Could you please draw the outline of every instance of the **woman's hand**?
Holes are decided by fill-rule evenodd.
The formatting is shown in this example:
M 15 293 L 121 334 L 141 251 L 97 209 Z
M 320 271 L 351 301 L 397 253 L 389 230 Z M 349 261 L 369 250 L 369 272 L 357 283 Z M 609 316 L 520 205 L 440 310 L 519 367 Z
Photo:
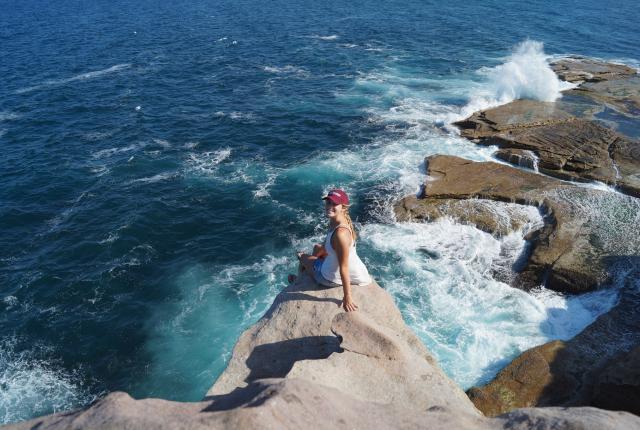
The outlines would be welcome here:
M 350 295 L 345 295 L 342 304 L 342 306 L 346 312 L 349 312 L 354 311 L 358 309 L 358 307 L 352 299 Z

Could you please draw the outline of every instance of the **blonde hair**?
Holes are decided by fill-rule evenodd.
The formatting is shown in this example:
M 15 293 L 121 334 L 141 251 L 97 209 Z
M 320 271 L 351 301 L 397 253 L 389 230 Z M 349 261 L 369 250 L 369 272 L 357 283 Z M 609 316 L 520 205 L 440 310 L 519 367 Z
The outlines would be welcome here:
M 357 237 L 357 236 L 353 223 L 349 214 L 349 205 L 343 205 L 344 209 L 344 214 L 347 221 L 347 223 L 351 231 L 354 243 Z

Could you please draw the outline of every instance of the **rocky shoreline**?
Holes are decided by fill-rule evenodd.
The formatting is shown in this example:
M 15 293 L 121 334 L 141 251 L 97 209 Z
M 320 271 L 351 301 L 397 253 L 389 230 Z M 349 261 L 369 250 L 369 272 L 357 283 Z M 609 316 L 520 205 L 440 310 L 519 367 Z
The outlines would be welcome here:
M 321 288 L 305 275 L 297 281 L 281 292 L 263 318 L 243 333 L 236 346 L 228 367 L 201 402 L 185 403 L 153 399 L 135 400 L 124 393 L 112 393 L 85 410 L 57 414 L 6 426 L 6 430 L 31 429 L 149 429 L 259 428 L 264 429 L 334 428 L 367 429 L 375 428 L 490 429 L 623 429 L 640 428 L 640 417 L 626 412 L 607 411 L 591 407 L 573 408 L 540 408 L 518 409 L 494 418 L 484 417 L 459 387 L 445 375 L 422 343 L 405 324 L 391 296 L 375 283 L 354 289 L 355 300 L 360 304 L 360 311 L 345 314 L 340 308 L 341 288 Z
M 185 403 L 154 399 L 134 400 L 125 393 L 113 392 L 84 410 L 56 414 L 2 427 L 6 429 L 109 429 L 290 428 L 577 429 L 640 429 L 640 365 L 640 286 L 640 243 L 628 239 L 640 221 L 640 145 L 632 138 L 605 127 L 597 116 L 605 107 L 628 117 L 640 115 L 638 74 L 631 68 L 584 59 L 557 61 L 552 67 L 565 80 L 582 83 L 557 103 L 519 101 L 475 114 L 458 124 L 463 135 L 481 145 L 498 145 L 496 157 L 517 166 L 489 162 L 481 163 L 450 156 L 433 156 L 426 159 L 427 177 L 421 197 L 408 196 L 395 205 L 398 221 L 427 221 L 447 216 L 499 236 L 527 227 L 528 252 L 511 282 L 514 287 L 528 289 L 543 284 L 560 292 L 579 293 L 621 283 L 619 303 L 569 342 L 553 341 L 526 351 L 483 387 L 474 387 L 465 393 L 445 375 L 424 345 L 406 325 L 391 296 L 375 283 L 354 289 L 354 298 L 361 310 L 347 314 L 340 309 L 341 288 L 321 288 L 304 274 L 279 294 L 266 314 L 239 337 L 229 364 L 201 402 Z M 623 194 L 581 186 L 564 180 L 582 182 L 597 180 L 618 188 Z M 543 216 L 542 225 L 530 225 L 522 206 L 538 206 Z M 614 215 L 593 213 L 594 203 L 612 208 Z M 502 205 L 506 218 L 495 217 L 494 205 Z
M 495 157 L 517 167 L 496 163 L 478 163 L 450 156 L 433 156 L 426 159 L 427 179 L 421 197 L 407 196 L 396 205 L 395 212 L 399 221 L 430 220 L 448 216 L 459 222 L 472 224 L 494 235 L 503 235 L 522 227 L 526 222 L 512 206 L 507 220 L 498 220 L 492 207 L 505 204 L 532 205 L 540 208 L 545 223 L 528 232 L 529 251 L 524 266 L 519 268 L 511 286 L 527 289 L 543 284 L 548 288 L 567 293 L 580 293 L 619 284 L 619 303 L 569 342 L 555 341 L 525 351 L 485 386 L 472 388 L 466 392 L 477 407 L 488 416 L 496 416 L 517 408 L 538 406 L 594 406 L 640 414 L 640 319 L 638 313 L 640 298 L 640 248 L 636 231 L 640 218 L 640 143 L 603 125 L 597 114 L 609 108 L 640 123 L 640 83 L 637 72 L 629 67 L 580 58 L 573 58 L 552 63 L 553 70 L 563 79 L 580 84 L 554 103 L 521 100 L 476 113 L 457 123 L 462 135 L 478 144 L 498 146 Z M 578 185 L 590 181 L 601 181 L 630 196 Z M 597 207 L 621 211 L 609 218 L 597 212 Z

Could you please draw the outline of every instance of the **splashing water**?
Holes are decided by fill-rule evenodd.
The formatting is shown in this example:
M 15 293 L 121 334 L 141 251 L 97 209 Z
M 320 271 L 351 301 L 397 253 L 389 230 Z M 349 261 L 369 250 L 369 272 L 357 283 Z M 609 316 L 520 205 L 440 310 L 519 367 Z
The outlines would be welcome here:
M 92 401 L 97 397 L 89 394 L 89 389 L 82 386 L 82 377 L 75 372 L 69 372 L 41 357 L 46 352 L 46 348 L 39 348 L 34 346 L 31 350 L 16 352 L 16 339 L 4 339 L 0 345 L 0 423 L 5 423 L 22 420 L 47 413 L 63 411 L 86 404 Z
M 552 103 L 561 97 L 561 91 L 573 87 L 573 84 L 563 83 L 552 70 L 547 61 L 547 57 L 544 52 L 542 42 L 527 40 L 517 45 L 511 55 L 505 63 L 487 71 L 490 80 L 494 98 L 498 104 L 504 104 L 517 99 L 529 99 Z

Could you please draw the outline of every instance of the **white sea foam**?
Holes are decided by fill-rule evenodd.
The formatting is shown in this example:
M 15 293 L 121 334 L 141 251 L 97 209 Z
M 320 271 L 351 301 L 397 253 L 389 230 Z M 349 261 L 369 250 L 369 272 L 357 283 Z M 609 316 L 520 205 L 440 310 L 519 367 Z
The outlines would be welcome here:
M 140 178 L 130 181 L 130 183 L 141 183 L 148 184 L 155 183 L 175 178 L 179 175 L 175 172 L 166 172 L 147 177 Z
M 522 351 L 552 339 L 569 339 L 579 332 L 596 317 L 615 305 L 616 296 L 607 290 L 574 297 L 567 297 L 541 288 L 532 294 L 511 287 L 494 279 L 492 270 L 511 265 L 522 251 L 525 243 L 520 231 L 499 240 L 470 226 L 462 226 L 446 219 L 437 222 L 422 224 L 372 224 L 364 226 L 361 232 L 362 248 L 368 247 L 366 260 L 385 288 L 394 296 L 407 322 L 418 334 L 436 356 L 447 373 L 464 388 L 483 382 L 490 378 L 510 359 Z
M 142 144 L 133 144 L 122 147 L 115 147 L 102 150 L 96 152 L 92 154 L 92 157 L 98 159 L 107 158 L 112 156 L 118 154 L 134 151 L 142 148 L 146 145 Z
M 337 40 L 339 37 L 339 35 L 334 34 L 332 35 L 328 35 L 324 36 L 318 35 L 314 35 L 310 36 L 311 38 L 318 39 L 322 40 L 329 41 Z
M 267 181 L 259 184 L 257 188 L 253 193 L 255 198 L 259 198 L 270 197 L 269 188 L 273 186 L 278 176 L 278 173 L 269 173 L 267 179 Z
M 40 84 L 20 89 L 16 91 L 16 94 L 22 94 L 49 87 L 61 86 L 71 82 L 88 80 L 97 78 L 109 74 L 115 73 L 128 68 L 132 65 L 127 63 L 125 64 L 118 64 L 105 69 L 83 73 L 66 79 L 54 79 L 45 81 Z
M 190 153 L 186 161 L 187 169 L 193 171 L 207 175 L 214 175 L 217 173 L 218 165 L 222 162 L 230 157 L 232 152 L 230 148 L 224 148 L 214 151 L 209 151 L 201 153 Z
M 172 146 L 170 142 L 164 139 L 163 139 L 156 138 L 152 139 L 153 144 L 157 145 L 163 148 L 164 149 L 168 149 Z
M 550 67 L 548 61 L 549 57 L 544 52 L 542 42 L 527 40 L 517 45 L 504 63 L 492 68 L 482 68 L 478 72 L 488 78 L 487 86 L 480 92 L 473 96 L 469 104 L 470 108 L 464 110 L 467 115 L 474 111 L 508 103 L 517 99 L 529 99 L 547 102 L 553 102 L 561 97 L 561 91 L 575 87 L 575 84 L 561 81 Z
M 138 267 L 146 264 L 154 258 L 157 253 L 155 249 L 150 245 L 145 243 L 133 247 L 125 254 L 111 262 L 110 267 L 107 271 L 108 274 L 114 278 L 116 278 L 122 275 L 126 275 L 132 267 Z
M 269 73 L 278 74 L 289 74 L 308 75 L 309 73 L 307 70 L 301 67 L 290 65 L 286 65 L 281 67 L 273 66 L 263 66 L 263 70 Z
M 213 114 L 214 118 L 215 117 L 221 118 L 226 117 L 237 121 L 252 122 L 256 119 L 256 115 L 251 112 L 245 112 L 233 111 L 227 113 L 223 111 L 218 111 Z
M 1 111 L 0 114 L 0 122 L 9 121 L 15 120 L 20 118 L 20 115 L 16 113 L 9 111 Z
M 0 424 L 4 424 L 23 420 L 48 413 L 64 411 L 82 406 L 94 400 L 94 396 L 90 394 L 88 389 L 82 385 L 79 373 L 66 371 L 58 365 L 41 357 L 49 354 L 45 349 L 36 347 L 26 351 L 16 351 L 16 339 L 5 339 L 0 344 Z

